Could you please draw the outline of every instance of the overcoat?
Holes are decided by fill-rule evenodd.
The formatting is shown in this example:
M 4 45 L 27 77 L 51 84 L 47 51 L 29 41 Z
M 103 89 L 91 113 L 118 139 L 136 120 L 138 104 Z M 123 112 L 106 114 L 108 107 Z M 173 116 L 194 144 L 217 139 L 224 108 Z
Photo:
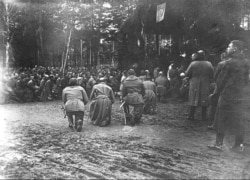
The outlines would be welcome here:
M 185 74 L 190 79 L 189 94 L 189 105 L 194 106 L 207 106 L 208 104 L 208 97 L 210 93 L 210 86 L 213 81 L 214 70 L 212 64 L 208 61 L 193 61 L 189 66 Z
M 220 76 L 218 78 L 217 83 L 217 87 L 215 91 L 214 95 L 219 97 L 215 119 L 215 127 L 218 133 L 223 133 L 227 130 L 234 130 L 230 132 L 238 133 L 242 133 L 246 122 L 245 120 L 249 118 L 246 115 L 246 111 L 249 111 L 247 103 L 249 104 L 249 87 L 247 86 L 248 82 L 249 66 L 247 62 L 244 58 L 239 55 L 236 55 L 231 58 L 227 60 L 221 70 Z
M 111 121 L 111 116 L 112 104 L 114 103 L 115 99 L 113 91 L 111 87 L 102 82 L 101 83 L 94 85 L 91 93 L 90 98 L 92 101 L 92 103 L 90 105 L 90 110 L 89 115 L 91 120 L 94 125 L 103 126 L 104 126 L 108 125 Z

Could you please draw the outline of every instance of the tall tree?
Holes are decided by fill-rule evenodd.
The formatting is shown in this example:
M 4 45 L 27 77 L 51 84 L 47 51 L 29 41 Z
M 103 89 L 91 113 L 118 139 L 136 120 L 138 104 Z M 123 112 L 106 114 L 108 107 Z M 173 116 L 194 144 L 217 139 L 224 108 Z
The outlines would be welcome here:
M 12 53 L 12 49 L 11 42 L 13 41 L 13 37 L 15 32 L 11 31 L 11 30 L 15 24 L 14 25 L 14 20 L 16 17 L 18 13 L 18 11 L 16 7 L 8 1 L 6 0 L 4 0 L 0 2 L 0 15 L 1 13 L 0 21 L 1 23 L 0 34 L 2 41 L 2 50 L 5 50 L 4 56 L 2 56 L 3 66 L 8 66 L 9 64 L 10 57 Z

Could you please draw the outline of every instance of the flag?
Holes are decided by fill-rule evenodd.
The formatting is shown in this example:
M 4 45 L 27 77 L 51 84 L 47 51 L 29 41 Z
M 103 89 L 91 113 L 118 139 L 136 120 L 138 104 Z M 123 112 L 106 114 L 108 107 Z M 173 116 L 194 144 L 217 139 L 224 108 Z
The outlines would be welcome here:
M 157 5 L 157 11 L 156 18 L 156 22 L 161 22 L 164 18 L 165 13 L 166 3 L 162 3 L 164 4 Z

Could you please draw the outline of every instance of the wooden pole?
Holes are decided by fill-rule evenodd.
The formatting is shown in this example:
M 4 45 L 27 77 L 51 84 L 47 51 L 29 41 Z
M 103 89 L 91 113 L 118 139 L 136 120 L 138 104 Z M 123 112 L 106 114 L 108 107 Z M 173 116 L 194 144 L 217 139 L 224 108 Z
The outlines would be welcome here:
M 80 49 L 81 47 L 80 54 L 80 62 L 82 68 L 83 65 L 83 58 L 82 45 L 82 39 L 80 39 Z
M 6 0 L 5 2 L 5 6 L 6 16 L 6 30 L 7 28 L 6 32 L 7 31 L 6 37 L 7 35 L 6 48 L 6 52 L 5 63 L 5 67 L 8 67 L 9 59 L 9 52 L 10 46 L 9 41 L 10 31 L 9 27 L 10 25 L 10 21 L 9 17 L 10 19 L 9 15 L 10 17 L 9 10 L 9 4 Z

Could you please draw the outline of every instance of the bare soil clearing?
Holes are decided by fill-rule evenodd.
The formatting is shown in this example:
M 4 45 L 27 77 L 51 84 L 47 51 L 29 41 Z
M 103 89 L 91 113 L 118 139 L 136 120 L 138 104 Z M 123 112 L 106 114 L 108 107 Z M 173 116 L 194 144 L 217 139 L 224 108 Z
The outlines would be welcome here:
M 87 179 L 91 178 L 104 179 L 115 179 L 119 178 L 140 179 L 178 178 L 215 179 L 250 179 L 250 137 L 248 132 L 246 139 L 246 147 L 244 152 L 233 152 L 228 148 L 232 145 L 234 140 L 232 136 L 227 136 L 225 143 L 225 150 L 222 152 L 212 151 L 207 148 L 207 145 L 213 143 L 215 138 L 215 132 L 206 129 L 207 122 L 199 120 L 192 122 L 185 119 L 188 113 L 188 106 L 184 103 L 171 102 L 158 105 L 158 114 L 153 116 L 145 115 L 144 114 L 141 125 L 132 127 L 123 125 L 123 117 L 122 112 L 119 108 L 119 101 L 113 107 L 112 124 L 108 127 L 96 127 L 91 124 L 88 119 L 88 105 L 86 108 L 85 118 L 82 132 L 78 133 L 69 129 L 67 119 L 63 118 L 60 101 L 43 103 L 11 104 L 0 106 L 0 119 L 1 123 L 0 134 L 0 178 L 28 179 L 33 178 Z M 246 114 L 249 118 L 250 112 L 246 111 Z

